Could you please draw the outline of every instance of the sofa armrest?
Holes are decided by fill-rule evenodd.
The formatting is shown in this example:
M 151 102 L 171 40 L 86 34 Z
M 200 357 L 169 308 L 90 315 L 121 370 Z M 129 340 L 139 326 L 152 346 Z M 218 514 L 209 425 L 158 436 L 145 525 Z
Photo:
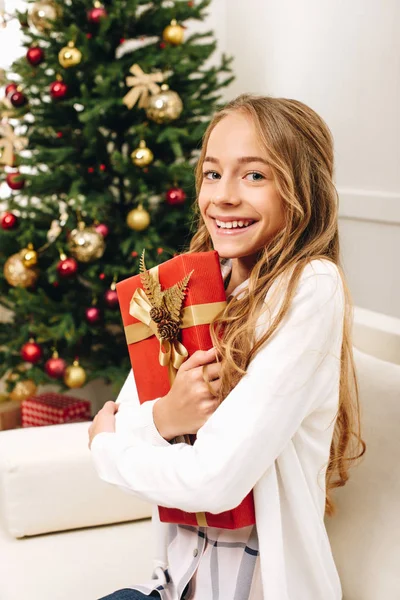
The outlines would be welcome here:
M 4 526 L 13 537 L 21 537 L 56 531 L 142 519 L 151 516 L 151 506 L 139 499 L 101 481 L 96 474 L 88 447 L 88 429 L 90 422 L 77 423 L 17 429 L 0 432 L 0 483 L 1 513 Z

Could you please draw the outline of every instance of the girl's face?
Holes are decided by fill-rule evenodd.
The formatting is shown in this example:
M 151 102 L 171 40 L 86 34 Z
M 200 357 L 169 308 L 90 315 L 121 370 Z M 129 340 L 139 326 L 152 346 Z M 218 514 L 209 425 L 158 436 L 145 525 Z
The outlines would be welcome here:
M 224 117 L 213 129 L 209 138 L 203 168 L 203 178 L 198 200 L 201 213 L 211 237 L 214 248 L 222 258 L 253 258 L 259 250 L 265 246 L 276 233 L 284 227 L 284 218 L 283 203 L 277 191 L 273 175 L 268 163 L 268 157 L 257 136 L 254 124 L 250 117 L 239 112 Z

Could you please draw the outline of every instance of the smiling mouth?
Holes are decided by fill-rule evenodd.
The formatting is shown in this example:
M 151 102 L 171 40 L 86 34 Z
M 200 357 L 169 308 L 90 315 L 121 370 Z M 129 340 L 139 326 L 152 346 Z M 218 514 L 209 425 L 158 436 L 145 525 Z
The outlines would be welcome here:
M 229 230 L 236 229 L 234 230 L 242 229 L 246 229 L 256 222 L 250 219 L 241 219 L 229 221 L 221 221 L 218 219 L 214 219 L 218 229 L 231 229 Z

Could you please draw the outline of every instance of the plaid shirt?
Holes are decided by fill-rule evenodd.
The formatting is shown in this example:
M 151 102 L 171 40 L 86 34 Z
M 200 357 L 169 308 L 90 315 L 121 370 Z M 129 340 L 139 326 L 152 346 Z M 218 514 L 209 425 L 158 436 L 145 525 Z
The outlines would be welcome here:
M 197 527 L 182 525 L 168 524 L 168 569 L 156 568 L 151 581 L 141 585 L 137 585 L 131 588 L 148 594 L 157 589 L 163 600 L 248 600 L 260 600 L 262 596 L 257 529 L 255 525 L 235 530 L 227 530 L 208 527 Z M 188 584 L 188 590 L 182 595 Z

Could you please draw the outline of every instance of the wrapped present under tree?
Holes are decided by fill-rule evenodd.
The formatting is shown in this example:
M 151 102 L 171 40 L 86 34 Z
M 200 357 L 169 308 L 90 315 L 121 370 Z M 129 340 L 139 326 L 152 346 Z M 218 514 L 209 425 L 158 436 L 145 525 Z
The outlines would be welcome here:
M 22 402 L 22 426 L 24 427 L 49 425 L 76 422 L 89 420 L 91 416 L 90 406 L 90 402 L 82 399 L 55 393 L 44 393 L 39 395 L 30 397 Z

